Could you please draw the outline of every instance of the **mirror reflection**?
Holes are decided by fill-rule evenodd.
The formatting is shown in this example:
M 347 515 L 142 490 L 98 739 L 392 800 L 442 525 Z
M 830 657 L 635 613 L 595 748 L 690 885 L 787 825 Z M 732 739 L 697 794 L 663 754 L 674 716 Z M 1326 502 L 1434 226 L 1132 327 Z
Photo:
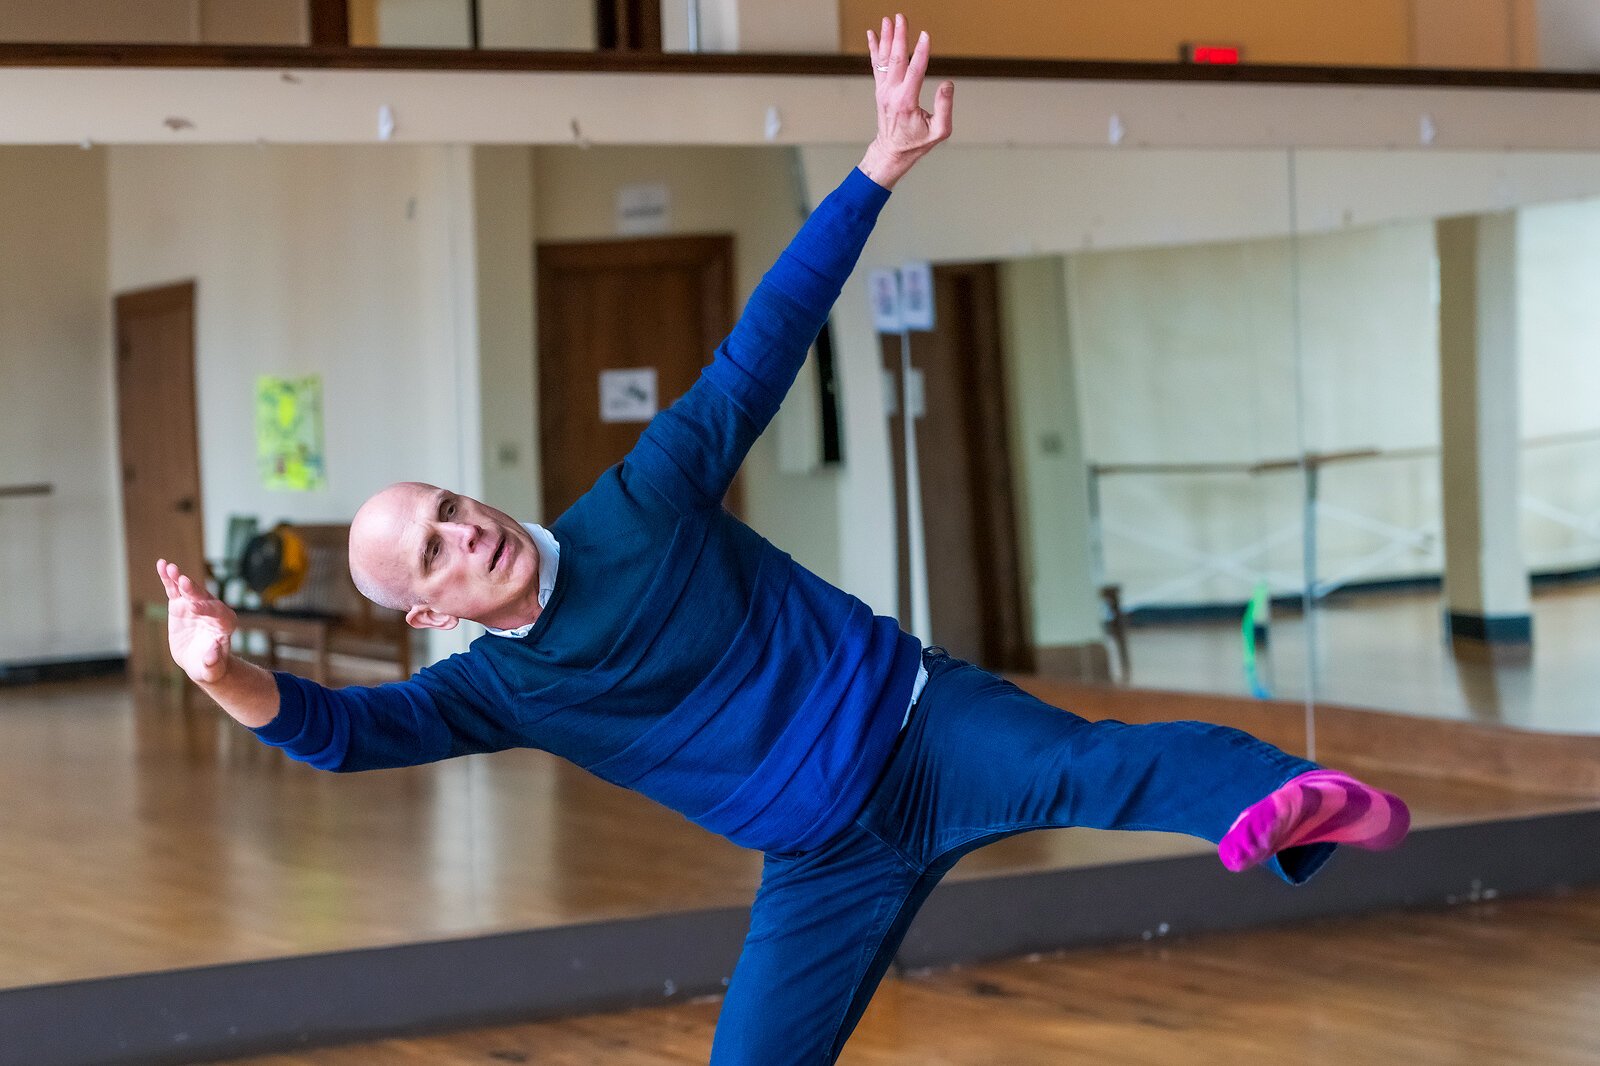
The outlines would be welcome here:
M 1297 242 L 1306 394 L 1305 437 L 1319 474 L 1315 529 L 1318 701 L 1561 733 L 1593 733 L 1600 724 L 1585 693 L 1583 642 L 1594 626 L 1590 603 L 1598 554 L 1593 454 L 1600 433 L 1593 402 L 1600 392 L 1588 343 L 1596 323 L 1591 250 L 1600 189 L 1593 156 L 1301 152 L 1298 194 L 1302 231 Z
M 565 506 L 562 474 L 631 444 L 640 424 L 599 404 L 609 363 L 555 364 L 571 335 L 627 346 L 619 324 L 647 331 L 633 345 L 665 343 L 671 316 L 628 316 L 656 285 L 680 307 L 698 285 L 704 310 L 680 323 L 699 360 L 813 203 L 856 159 L 838 148 L 216 147 L 6 148 L 0 164 L 31 210 L 6 216 L 8 247 L 39 250 L 7 273 L 18 339 L 8 479 L 50 481 L 50 493 L 5 501 L 10 578 L 48 606 L 40 618 L 8 620 L 7 657 L 19 663 L 100 657 L 130 647 L 131 678 L 4 688 L 6 747 L 20 768 L 4 779 L 39 817 L 13 822 L 7 847 L 56 856 L 39 874 L 82 866 L 69 897 L 127 896 L 128 910 L 86 958 L 75 939 L 32 938 L 61 919 L 62 894 L 21 887 L 5 982 L 14 985 L 742 903 L 754 888 L 759 858 L 698 831 L 673 814 L 531 750 L 335 779 L 286 761 L 225 720 L 175 672 L 165 646 L 164 595 L 145 561 L 165 555 L 209 582 L 243 614 L 238 648 L 267 664 L 334 684 L 380 684 L 462 647 L 469 627 L 420 636 L 355 595 L 342 559 L 354 510 L 375 488 L 406 477 L 469 487 L 510 515 L 537 517 Z M 913 622 L 922 602 L 931 638 L 1091 716 L 1174 717 L 1161 701 L 1115 703 L 1104 683 L 1195 689 L 1207 638 L 1129 625 L 1152 602 L 1180 610 L 1244 597 L 1296 561 L 1290 544 L 1192 581 L 1194 551 L 1152 548 L 1144 528 L 1223 556 L 1295 522 L 1294 496 L 1247 469 L 1291 449 L 1293 414 L 1267 400 L 1291 383 L 1289 260 L 1261 243 L 1285 239 L 1289 206 L 1284 154 L 952 149 L 913 179 L 882 223 L 778 423 L 755 446 L 728 504 L 812 571 Z M 1066 832 L 1022 837 L 974 856 L 959 875 L 1121 861 L 1199 847 L 1189 840 Z M 873 270 L 928 263 L 934 318 L 929 330 L 875 329 L 867 280 Z M 923 556 L 911 562 L 901 348 L 913 367 Z M 48 414 L 72 403 L 97 413 L 66 434 Z M 662 401 L 694 379 L 694 365 L 676 377 L 656 368 Z M 1278 660 L 1266 682 L 1296 691 L 1293 660 Z M 974 206 L 966 192 L 980 176 L 993 195 Z M 594 407 L 593 425 L 559 427 Z M 1299 727 L 1274 740 L 1299 748 Z

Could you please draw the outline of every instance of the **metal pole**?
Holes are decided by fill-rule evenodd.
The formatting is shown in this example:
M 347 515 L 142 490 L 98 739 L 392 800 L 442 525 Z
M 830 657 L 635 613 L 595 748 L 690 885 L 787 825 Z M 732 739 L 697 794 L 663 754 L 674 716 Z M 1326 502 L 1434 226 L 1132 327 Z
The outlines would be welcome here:
M 913 405 L 910 330 L 902 324 L 901 335 L 902 418 L 905 458 L 907 507 L 906 512 L 911 623 L 912 633 L 926 646 L 932 643 L 924 521 L 919 468 L 916 444 L 915 409 Z M 901 282 L 897 271 L 897 286 Z M 904 304 L 902 292 L 900 303 Z
M 700 28 L 700 17 L 699 0 L 686 0 L 688 52 L 697 53 L 701 51 Z

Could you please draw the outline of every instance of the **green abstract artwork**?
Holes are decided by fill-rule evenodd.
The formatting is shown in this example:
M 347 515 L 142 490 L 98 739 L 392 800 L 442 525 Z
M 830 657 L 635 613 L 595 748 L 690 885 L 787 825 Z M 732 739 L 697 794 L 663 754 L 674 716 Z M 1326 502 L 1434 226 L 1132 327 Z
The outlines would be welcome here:
M 291 377 L 258 376 L 256 392 L 256 428 L 258 465 L 264 487 L 275 490 L 310 491 L 324 488 L 326 478 L 323 445 L 322 393 L 320 376 Z

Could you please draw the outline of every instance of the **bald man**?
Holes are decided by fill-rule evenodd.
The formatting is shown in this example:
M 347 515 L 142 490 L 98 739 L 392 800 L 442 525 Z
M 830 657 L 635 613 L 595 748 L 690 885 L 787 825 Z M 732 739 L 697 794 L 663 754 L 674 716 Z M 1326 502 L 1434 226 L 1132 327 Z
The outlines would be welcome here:
M 951 132 L 953 85 L 939 85 L 931 114 L 918 103 L 929 54 L 926 34 L 911 47 L 903 17 L 870 34 L 879 131 L 859 166 L 822 202 L 762 282 L 700 381 L 646 428 L 635 448 L 546 530 L 450 490 L 419 483 L 394 484 L 365 503 L 351 524 L 350 565 L 359 588 L 376 602 L 403 611 L 412 626 L 448 629 L 469 618 L 489 628 L 470 648 L 398 684 L 331 690 L 286 673 L 270 674 L 230 653 L 233 613 L 167 562 L 157 564 L 168 594 L 172 656 L 230 715 L 294 757 L 330 771 L 374 770 L 520 746 L 547 750 L 668 806 L 709 830 L 765 854 L 764 875 L 712 1049 L 714 1064 L 828 1064 L 838 1056 L 924 899 L 962 854 L 1011 834 L 1052 825 L 1174 831 L 1212 840 L 1229 869 L 1263 863 L 1291 884 L 1306 880 L 1341 842 L 1377 849 L 1397 845 L 1409 822 L 1400 800 L 1230 729 L 1190 721 L 1141 726 L 1082 720 L 917 640 L 812 574 L 719 505 L 746 452 L 777 411 L 898 179 Z

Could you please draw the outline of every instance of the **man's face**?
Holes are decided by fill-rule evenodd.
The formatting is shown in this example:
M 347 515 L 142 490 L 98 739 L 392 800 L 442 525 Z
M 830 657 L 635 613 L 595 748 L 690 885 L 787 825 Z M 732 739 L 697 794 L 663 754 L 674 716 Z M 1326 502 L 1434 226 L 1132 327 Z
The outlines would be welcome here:
M 526 528 L 502 512 L 472 498 L 418 482 L 390 486 L 367 501 L 352 522 L 350 546 L 351 566 L 404 597 L 410 605 L 406 618 L 413 627 L 452 629 L 462 617 L 496 628 L 515 628 L 537 618 L 539 564 L 537 549 Z

